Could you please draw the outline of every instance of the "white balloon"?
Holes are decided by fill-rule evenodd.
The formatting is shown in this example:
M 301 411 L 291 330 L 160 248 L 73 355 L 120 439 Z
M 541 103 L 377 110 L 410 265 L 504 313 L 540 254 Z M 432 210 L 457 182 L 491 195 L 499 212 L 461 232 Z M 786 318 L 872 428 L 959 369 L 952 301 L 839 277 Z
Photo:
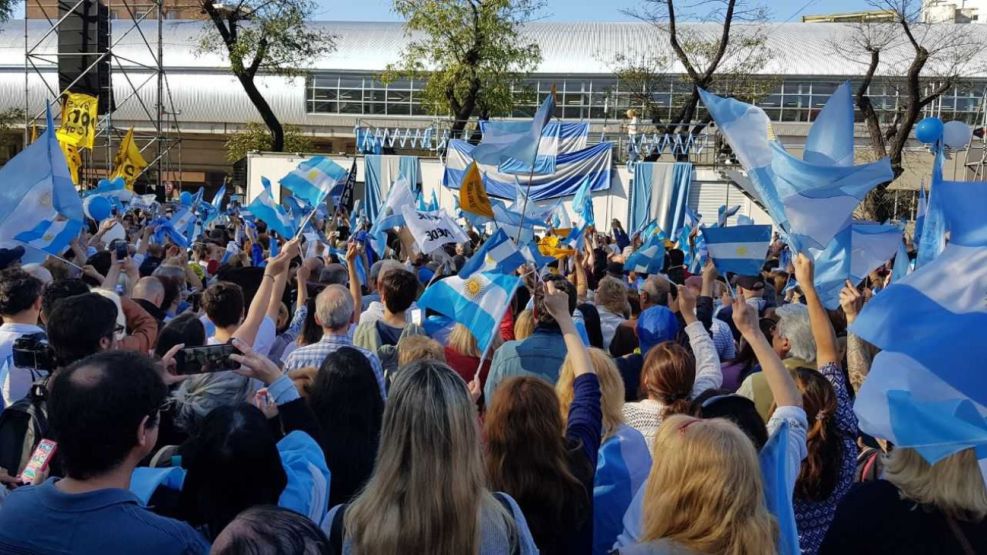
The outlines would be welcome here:
M 945 123 L 943 129 L 943 142 L 952 149 L 961 149 L 965 147 L 970 143 L 972 135 L 972 127 L 961 121 L 952 121 Z

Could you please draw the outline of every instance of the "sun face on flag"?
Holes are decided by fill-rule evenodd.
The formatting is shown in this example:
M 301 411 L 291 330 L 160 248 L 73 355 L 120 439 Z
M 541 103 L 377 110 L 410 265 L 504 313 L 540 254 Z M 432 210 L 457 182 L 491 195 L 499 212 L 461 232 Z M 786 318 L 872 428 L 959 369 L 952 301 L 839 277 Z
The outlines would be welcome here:
M 465 295 L 471 300 L 475 299 L 477 297 L 483 292 L 484 284 L 482 280 L 474 276 L 465 281 L 463 290 Z
M 737 247 L 735 251 L 738 256 L 743 256 L 747 255 L 749 251 L 747 247 L 743 245 Z
M 309 180 L 314 181 L 318 178 L 319 174 L 318 170 L 314 169 L 312 169 L 308 174 L 308 176 L 307 176 Z
M 45 208 L 50 208 L 52 205 L 52 197 L 51 193 L 46 192 L 39 197 L 39 205 Z

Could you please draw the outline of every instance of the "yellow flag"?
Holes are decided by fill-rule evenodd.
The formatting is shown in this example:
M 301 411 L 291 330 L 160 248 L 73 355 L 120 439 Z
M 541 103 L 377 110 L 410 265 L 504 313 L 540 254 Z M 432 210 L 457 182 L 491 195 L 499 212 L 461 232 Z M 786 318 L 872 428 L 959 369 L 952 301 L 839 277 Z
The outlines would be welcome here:
M 97 112 L 98 106 L 96 97 L 79 93 L 67 93 L 65 103 L 62 110 L 61 128 L 56 133 L 59 141 L 79 148 L 87 148 L 92 149 L 96 132 Z
M 545 256 L 549 256 L 560 259 L 569 256 L 575 255 L 575 250 L 570 248 L 559 246 L 560 241 L 560 237 L 553 235 L 548 235 L 541 239 L 538 245 L 539 252 Z
M 478 168 L 474 161 L 468 168 L 460 188 L 461 209 L 477 215 L 493 218 L 494 216 L 491 204 L 487 194 Z
M 148 164 L 143 157 L 133 138 L 133 129 L 131 128 L 126 135 L 120 145 L 117 153 L 114 159 L 114 170 L 111 176 L 111 180 L 119 177 L 124 179 L 127 190 L 133 190 L 134 183 L 139 175 Z
M 78 186 L 79 184 L 79 170 L 82 163 L 81 156 L 77 147 L 66 143 L 62 141 L 58 141 L 64 155 L 73 183 Z

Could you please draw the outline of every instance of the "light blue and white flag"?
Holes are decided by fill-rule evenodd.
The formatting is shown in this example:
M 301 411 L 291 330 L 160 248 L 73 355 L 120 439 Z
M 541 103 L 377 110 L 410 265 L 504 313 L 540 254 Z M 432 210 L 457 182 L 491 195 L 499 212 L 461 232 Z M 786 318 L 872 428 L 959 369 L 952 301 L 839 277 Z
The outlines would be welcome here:
M 888 158 L 869 164 L 852 165 L 853 138 L 852 119 L 853 108 L 849 84 L 844 82 L 833 94 L 811 128 L 809 144 L 803 159 L 794 158 L 775 137 L 768 117 L 761 109 L 734 99 L 724 98 L 699 90 L 705 105 L 750 176 L 759 199 L 775 222 L 787 235 L 790 246 L 798 252 L 810 248 L 824 248 L 841 231 L 851 224 L 851 213 L 872 188 L 894 178 Z
M 631 254 L 624 263 L 624 271 L 631 271 L 641 274 L 645 274 L 656 275 L 660 273 L 664 265 L 664 257 L 665 253 L 664 242 L 664 238 L 659 235 L 652 235 L 644 244 L 641 248 Z
M 895 283 L 906 277 L 910 270 L 910 262 L 906 246 L 904 241 L 899 242 L 897 253 L 896 252 L 893 268 L 891 282 Z
M 772 229 L 771 225 L 755 225 L 749 226 L 715 227 L 702 229 L 700 233 L 704 236 L 706 248 L 715 265 L 721 274 L 732 273 L 745 276 L 760 275 L 771 239 Z
M 498 229 L 494 235 L 487 239 L 484 243 L 465 264 L 458 274 L 462 278 L 469 278 L 473 273 L 478 272 L 488 273 L 492 272 L 513 275 L 518 268 L 526 263 L 525 257 L 518 249 L 514 242 L 502 229 Z
M 613 434 L 601 443 L 593 489 L 593 553 L 610 553 L 618 536 L 623 529 L 623 518 L 635 494 L 644 484 L 650 471 L 652 460 L 647 443 L 641 433 L 625 424 L 620 424 Z
M 943 182 L 942 169 L 944 162 L 943 144 L 940 140 L 933 147 L 935 154 L 934 158 L 927 206 L 925 207 L 921 234 L 916 244 L 917 252 L 915 267 L 919 268 L 927 264 L 937 257 L 946 246 L 946 223 L 938 193 L 939 187 Z
M 84 220 L 82 201 L 75 189 L 63 154 L 55 136 L 55 128 L 48 108 L 46 130 L 38 140 L 29 145 L 0 169 L 0 236 L 0 240 L 12 240 L 34 249 L 57 255 L 62 255 L 82 229 Z
M 369 234 L 372 238 L 371 245 L 377 255 L 383 257 L 386 246 L 386 240 L 387 230 L 404 225 L 404 219 L 401 207 L 413 205 L 415 201 L 415 196 L 407 179 L 400 178 L 391 185 L 388 191 L 388 196 L 384 205 L 377 213 L 377 218 L 374 220 Z
M 554 92 L 546 96 L 531 122 L 502 122 L 495 126 L 487 126 L 481 142 L 473 151 L 472 156 L 478 163 L 497 166 L 513 160 L 521 163 L 520 167 L 515 169 L 525 173 L 535 170 L 537 155 L 544 127 L 554 115 L 555 107 L 555 97 Z M 513 170 L 511 173 L 520 173 Z
M 475 273 L 466 279 L 454 276 L 439 280 L 427 288 L 418 301 L 418 305 L 422 310 L 431 309 L 452 319 L 468 328 L 476 339 L 478 347 L 482 353 L 488 348 L 508 307 L 520 280 L 518 277 L 499 273 Z
M 288 239 L 293 238 L 297 232 L 294 220 L 283 207 L 275 202 L 271 190 L 271 183 L 267 178 L 262 177 L 263 190 L 258 195 L 246 208 L 258 219 L 266 223 L 269 229 Z
M 338 184 L 344 184 L 349 176 L 349 172 L 328 158 L 321 156 L 317 156 L 299 163 L 298 167 L 279 181 L 281 185 L 292 192 L 292 194 L 303 199 L 312 206 L 319 206 L 332 189 Z
M 222 212 L 222 204 L 226 194 L 226 188 L 224 183 L 217 191 L 214 195 L 211 201 L 211 205 L 214 210 L 218 214 Z
M 572 205 L 574 212 L 580 215 L 585 225 L 590 226 L 595 226 L 595 217 L 591 192 L 591 181 L 587 178 L 573 197 Z
M 920 187 L 918 200 L 913 238 L 913 243 L 917 245 L 921 237 L 925 218 L 927 210 L 927 196 L 924 181 Z
M 902 230 L 894 225 L 858 221 L 837 234 L 825 249 L 808 249 L 809 254 L 815 261 L 814 283 L 820 298 L 826 308 L 835 309 L 839 307 L 839 293 L 847 279 L 856 284 L 864 280 L 871 271 L 890 260 L 902 240 Z
M 721 205 L 718 210 L 717 226 L 722 227 L 726 226 L 727 220 L 730 217 L 736 214 L 740 210 L 741 206 L 737 205 L 730 207 L 726 205 Z
M 154 239 L 156 243 L 163 244 L 165 238 L 181 248 L 186 249 L 191 245 L 194 234 L 195 227 L 198 219 L 194 211 L 191 206 L 180 206 L 175 211 L 170 220 L 164 222 L 157 226 L 154 233 Z

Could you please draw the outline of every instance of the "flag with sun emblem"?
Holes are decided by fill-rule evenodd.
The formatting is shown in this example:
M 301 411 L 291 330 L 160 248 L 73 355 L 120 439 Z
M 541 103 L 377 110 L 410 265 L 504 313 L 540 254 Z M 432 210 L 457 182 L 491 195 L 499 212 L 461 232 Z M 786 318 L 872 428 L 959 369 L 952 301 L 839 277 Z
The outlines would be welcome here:
M 771 241 L 772 225 L 751 225 L 749 226 L 717 227 L 702 228 L 702 233 L 704 237 L 709 256 L 713 259 L 717 269 L 723 274 L 730 272 L 741 275 L 759 275 Z
M 8 241 L 12 240 L 29 247 L 56 255 L 63 254 L 73 239 L 78 236 L 83 226 L 83 210 L 82 201 L 73 184 L 63 152 L 55 136 L 55 130 L 49 109 L 46 131 L 38 140 L 27 147 L 0 169 L 0 183 L 4 184 L 0 191 L 0 240 Z
M 466 279 L 456 276 L 452 276 L 436 282 L 425 290 L 418 303 L 419 308 L 433 310 L 462 324 L 472 332 L 481 351 L 485 351 L 494 336 L 498 332 L 500 323 L 521 278 L 505 274 L 476 272 Z
M 326 157 L 318 156 L 300 163 L 297 168 L 280 180 L 281 185 L 292 192 L 292 194 L 307 201 L 312 207 L 318 207 L 336 185 L 345 183 L 351 173 Z

